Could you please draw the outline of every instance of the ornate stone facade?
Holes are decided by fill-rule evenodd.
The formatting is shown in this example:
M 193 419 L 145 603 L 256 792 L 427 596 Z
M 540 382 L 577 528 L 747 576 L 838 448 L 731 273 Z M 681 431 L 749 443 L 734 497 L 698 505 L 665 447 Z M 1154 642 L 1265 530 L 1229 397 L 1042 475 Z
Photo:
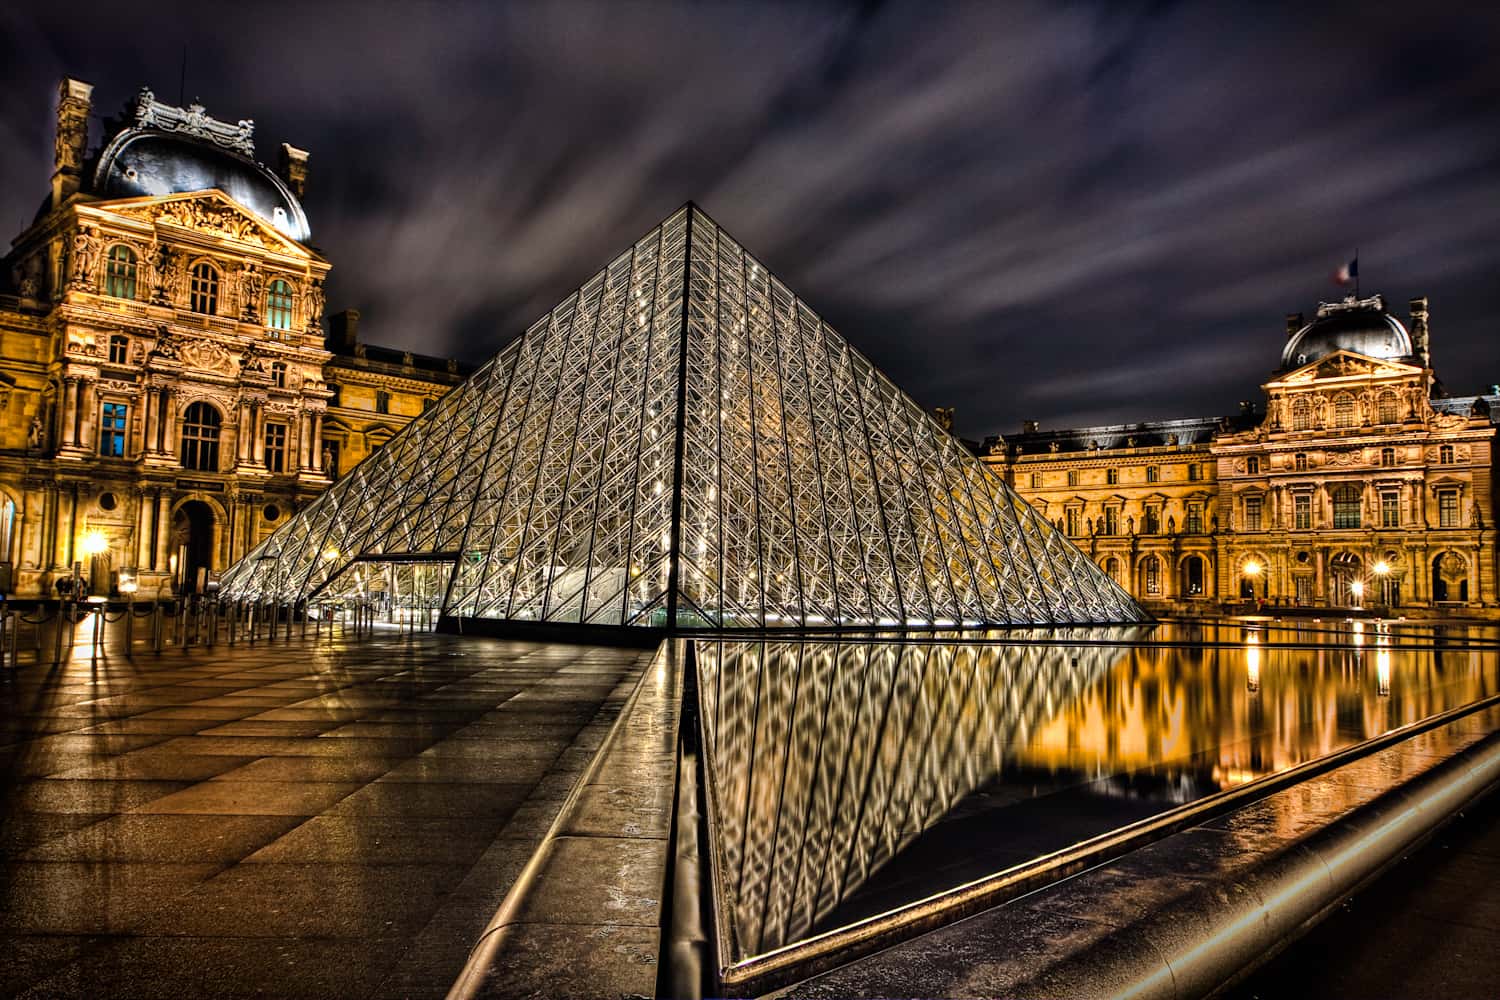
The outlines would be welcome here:
M 331 265 L 306 242 L 306 220 L 296 196 L 306 178 L 306 153 L 283 147 L 290 182 L 253 161 L 252 123 L 218 123 L 199 107 L 172 109 L 143 92 L 92 157 L 85 156 L 90 86 L 67 79 L 61 87 L 53 190 L 32 226 L 17 238 L 0 274 L 0 587 L 9 595 L 42 596 L 77 567 L 97 594 L 133 578 L 144 596 L 200 584 L 250 548 L 329 485 L 334 455 L 345 470 L 461 379 L 462 371 L 442 360 L 425 358 L 408 366 L 361 368 L 361 384 L 372 387 L 368 408 L 338 388 L 360 345 L 342 337 L 325 342 L 323 285 Z
M 1291 315 L 1281 365 L 1266 384 L 1264 408 L 1244 403 L 1238 416 L 1050 431 L 1028 424 L 1021 434 L 988 440 L 983 449 L 990 465 L 1148 607 L 1167 612 L 1202 612 L 1251 603 L 1316 608 L 1389 607 L 1396 614 L 1497 614 L 1495 417 L 1500 414 L 1500 388 L 1475 396 L 1447 397 L 1435 379 L 1430 360 L 1427 300 L 1412 300 L 1408 327 L 1391 315 L 1380 297 L 1323 304 L 1311 324 Z

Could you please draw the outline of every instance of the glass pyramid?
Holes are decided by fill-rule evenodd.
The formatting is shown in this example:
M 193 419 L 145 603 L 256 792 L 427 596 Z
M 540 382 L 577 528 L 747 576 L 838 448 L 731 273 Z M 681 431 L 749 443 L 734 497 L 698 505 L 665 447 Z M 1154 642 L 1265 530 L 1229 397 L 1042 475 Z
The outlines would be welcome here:
M 701 211 L 690 204 L 674 213 L 225 573 L 221 590 L 228 597 L 286 602 L 376 596 L 437 608 L 445 618 L 659 627 L 948 627 L 1145 621 L 1147 617 L 1128 595 Z

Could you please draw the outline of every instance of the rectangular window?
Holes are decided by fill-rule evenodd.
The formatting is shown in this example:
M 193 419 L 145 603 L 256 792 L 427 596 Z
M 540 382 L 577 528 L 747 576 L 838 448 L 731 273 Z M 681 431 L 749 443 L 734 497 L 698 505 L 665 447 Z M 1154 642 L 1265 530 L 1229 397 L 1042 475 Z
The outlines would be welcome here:
M 1387 467 L 1396 465 L 1396 453 L 1394 447 L 1384 447 L 1380 449 L 1379 458 L 1379 465 Z
M 113 364 L 127 364 L 129 345 L 129 339 L 123 335 L 112 335 L 109 342 L 109 361 Z
M 1160 508 L 1153 506 L 1146 506 L 1143 511 L 1142 532 L 1145 534 L 1158 534 L 1160 531 Z
M 1308 465 L 1308 459 L 1306 453 L 1297 453 L 1294 457 L 1294 465 L 1295 471 L 1307 471 Z
M 1067 474 L 1067 486 L 1074 487 L 1078 486 L 1078 472 L 1075 470 L 1069 470 Z
M 1311 496 L 1307 494 L 1299 494 L 1294 496 L 1294 530 L 1311 530 Z
M 1111 468 L 1106 470 L 1106 481 L 1108 485 L 1114 485 L 1118 484 L 1119 478 L 1119 469 Z
M 1146 481 L 1149 483 L 1158 483 L 1160 476 L 1160 469 L 1156 466 L 1148 466 L 1146 470 Z
M 1120 512 L 1118 507 L 1109 507 L 1104 509 L 1104 527 L 1102 534 L 1113 536 L 1119 533 L 1119 528 Z
M 1033 472 L 1030 477 L 1031 489 L 1040 489 L 1042 485 L 1042 474 L 1039 472 Z
M 1439 464 L 1454 464 L 1455 460 L 1455 453 L 1453 445 L 1442 445 L 1439 449 Z
M 1187 468 L 1189 481 L 1200 481 L 1202 478 L 1202 471 L 1200 466 L 1196 463 L 1190 463 Z
M 1380 498 L 1381 512 L 1381 528 L 1398 528 L 1400 524 L 1399 497 L 1398 493 L 1393 491 L 1381 492 Z
M 386 414 L 390 413 L 390 405 L 391 397 L 389 392 L 381 390 L 376 392 L 375 396 L 377 413 Z
M 1262 516 L 1263 498 L 1257 496 L 1245 497 L 1244 503 L 1245 517 L 1246 523 L 1245 527 L 1247 531 L 1257 531 L 1262 530 Z
M 265 426 L 265 448 L 264 452 L 266 468 L 270 471 L 279 473 L 285 471 L 288 428 L 286 424 L 268 423 Z
M 1260 474 L 1260 461 L 1258 456 L 1251 456 L 1247 458 L 1247 464 L 1246 468 L 1247 474 L 1256 475 Z
M 1066 523 L 1066 533 L 1071 537 L 1076 537 L 1081 534 L 1080 527 L 1080 509 L 1076 507 L 1071 507 L 1066 509 L 1065 513 Z
M 125 454 L 125 440 L 128 410 L 128 405 L 119 403 L 103 403 L 101 407 L 99 442 L 99 454 L 104 457 L 123 458 Z
M 1445 490 L 1438 493 L 1439 509 L 1439 527 L 1446 528 L 1455 528 L 1460 526 L 1459 522 L 1458 491 L 1454 490 Z
M 1185 531 L 1195 534 L 1203 532 L 1203 504 L 1196 502 L 1187 504 L 1185 523 Z

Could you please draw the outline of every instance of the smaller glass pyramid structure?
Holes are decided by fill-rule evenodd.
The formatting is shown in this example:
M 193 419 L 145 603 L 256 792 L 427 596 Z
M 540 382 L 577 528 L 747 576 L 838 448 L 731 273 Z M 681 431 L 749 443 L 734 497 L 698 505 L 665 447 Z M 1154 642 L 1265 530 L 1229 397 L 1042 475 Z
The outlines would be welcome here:
M 226 572 L 221 592 L 232 598 L 289 602 L 372 597 L 437 608 L 444 619 L 687 628 L 953 627 L 1136 622 L 1150 620 L 1126 593 L 697 207 L 689 205 L 675 212 Z

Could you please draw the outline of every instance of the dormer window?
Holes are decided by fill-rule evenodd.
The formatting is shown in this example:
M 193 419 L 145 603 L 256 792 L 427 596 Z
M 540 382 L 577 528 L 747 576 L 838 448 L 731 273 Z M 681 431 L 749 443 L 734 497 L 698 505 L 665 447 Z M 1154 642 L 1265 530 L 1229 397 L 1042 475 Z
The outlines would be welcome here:
M 1381 424 L 1391 424 L 1399 422 L 1399 402 L 1396 393 L 1390 390 L 1385 390 L 1380 394 L 1377 405 L 1378 411 L 1378 419 Z
M 287 365 L 283 362 L 278 361 L 272 363 L 270 367 L 270 373 L 272 385 L 277 388 L 286 388 L 287 382 Z
M 266 326 L 278 330 L 291 330 L 293 321 L 293 299 L 291 286 L 285 280 L 275 279 L 268 285 L 266 296 Z
M 128 246 L 116 245 L 110 249 L 106 264 L 106 274 L 105 291 L 108 296 L 125 299 L 136 299 L 137 268 L 137 259 L 135 253 Z
M 200 262 L 191 270 L 189 309 L 194 312 L 209 315 L 215 314 L 217 310 L 217 299 L 219 284 L 219 272 L 208 262 Z
M 1312 423 L 1312 405 L 1306 397 L 1299 397 L 1292 404 L 1293 431 L 1303 431 L 1311 429 Z
M 1334 423 L 1336 428 L 1353 428 L 1356 424 L 1356 404 L 1354 398 L 1346 393 L 1339 396 L 1334 403 Z

